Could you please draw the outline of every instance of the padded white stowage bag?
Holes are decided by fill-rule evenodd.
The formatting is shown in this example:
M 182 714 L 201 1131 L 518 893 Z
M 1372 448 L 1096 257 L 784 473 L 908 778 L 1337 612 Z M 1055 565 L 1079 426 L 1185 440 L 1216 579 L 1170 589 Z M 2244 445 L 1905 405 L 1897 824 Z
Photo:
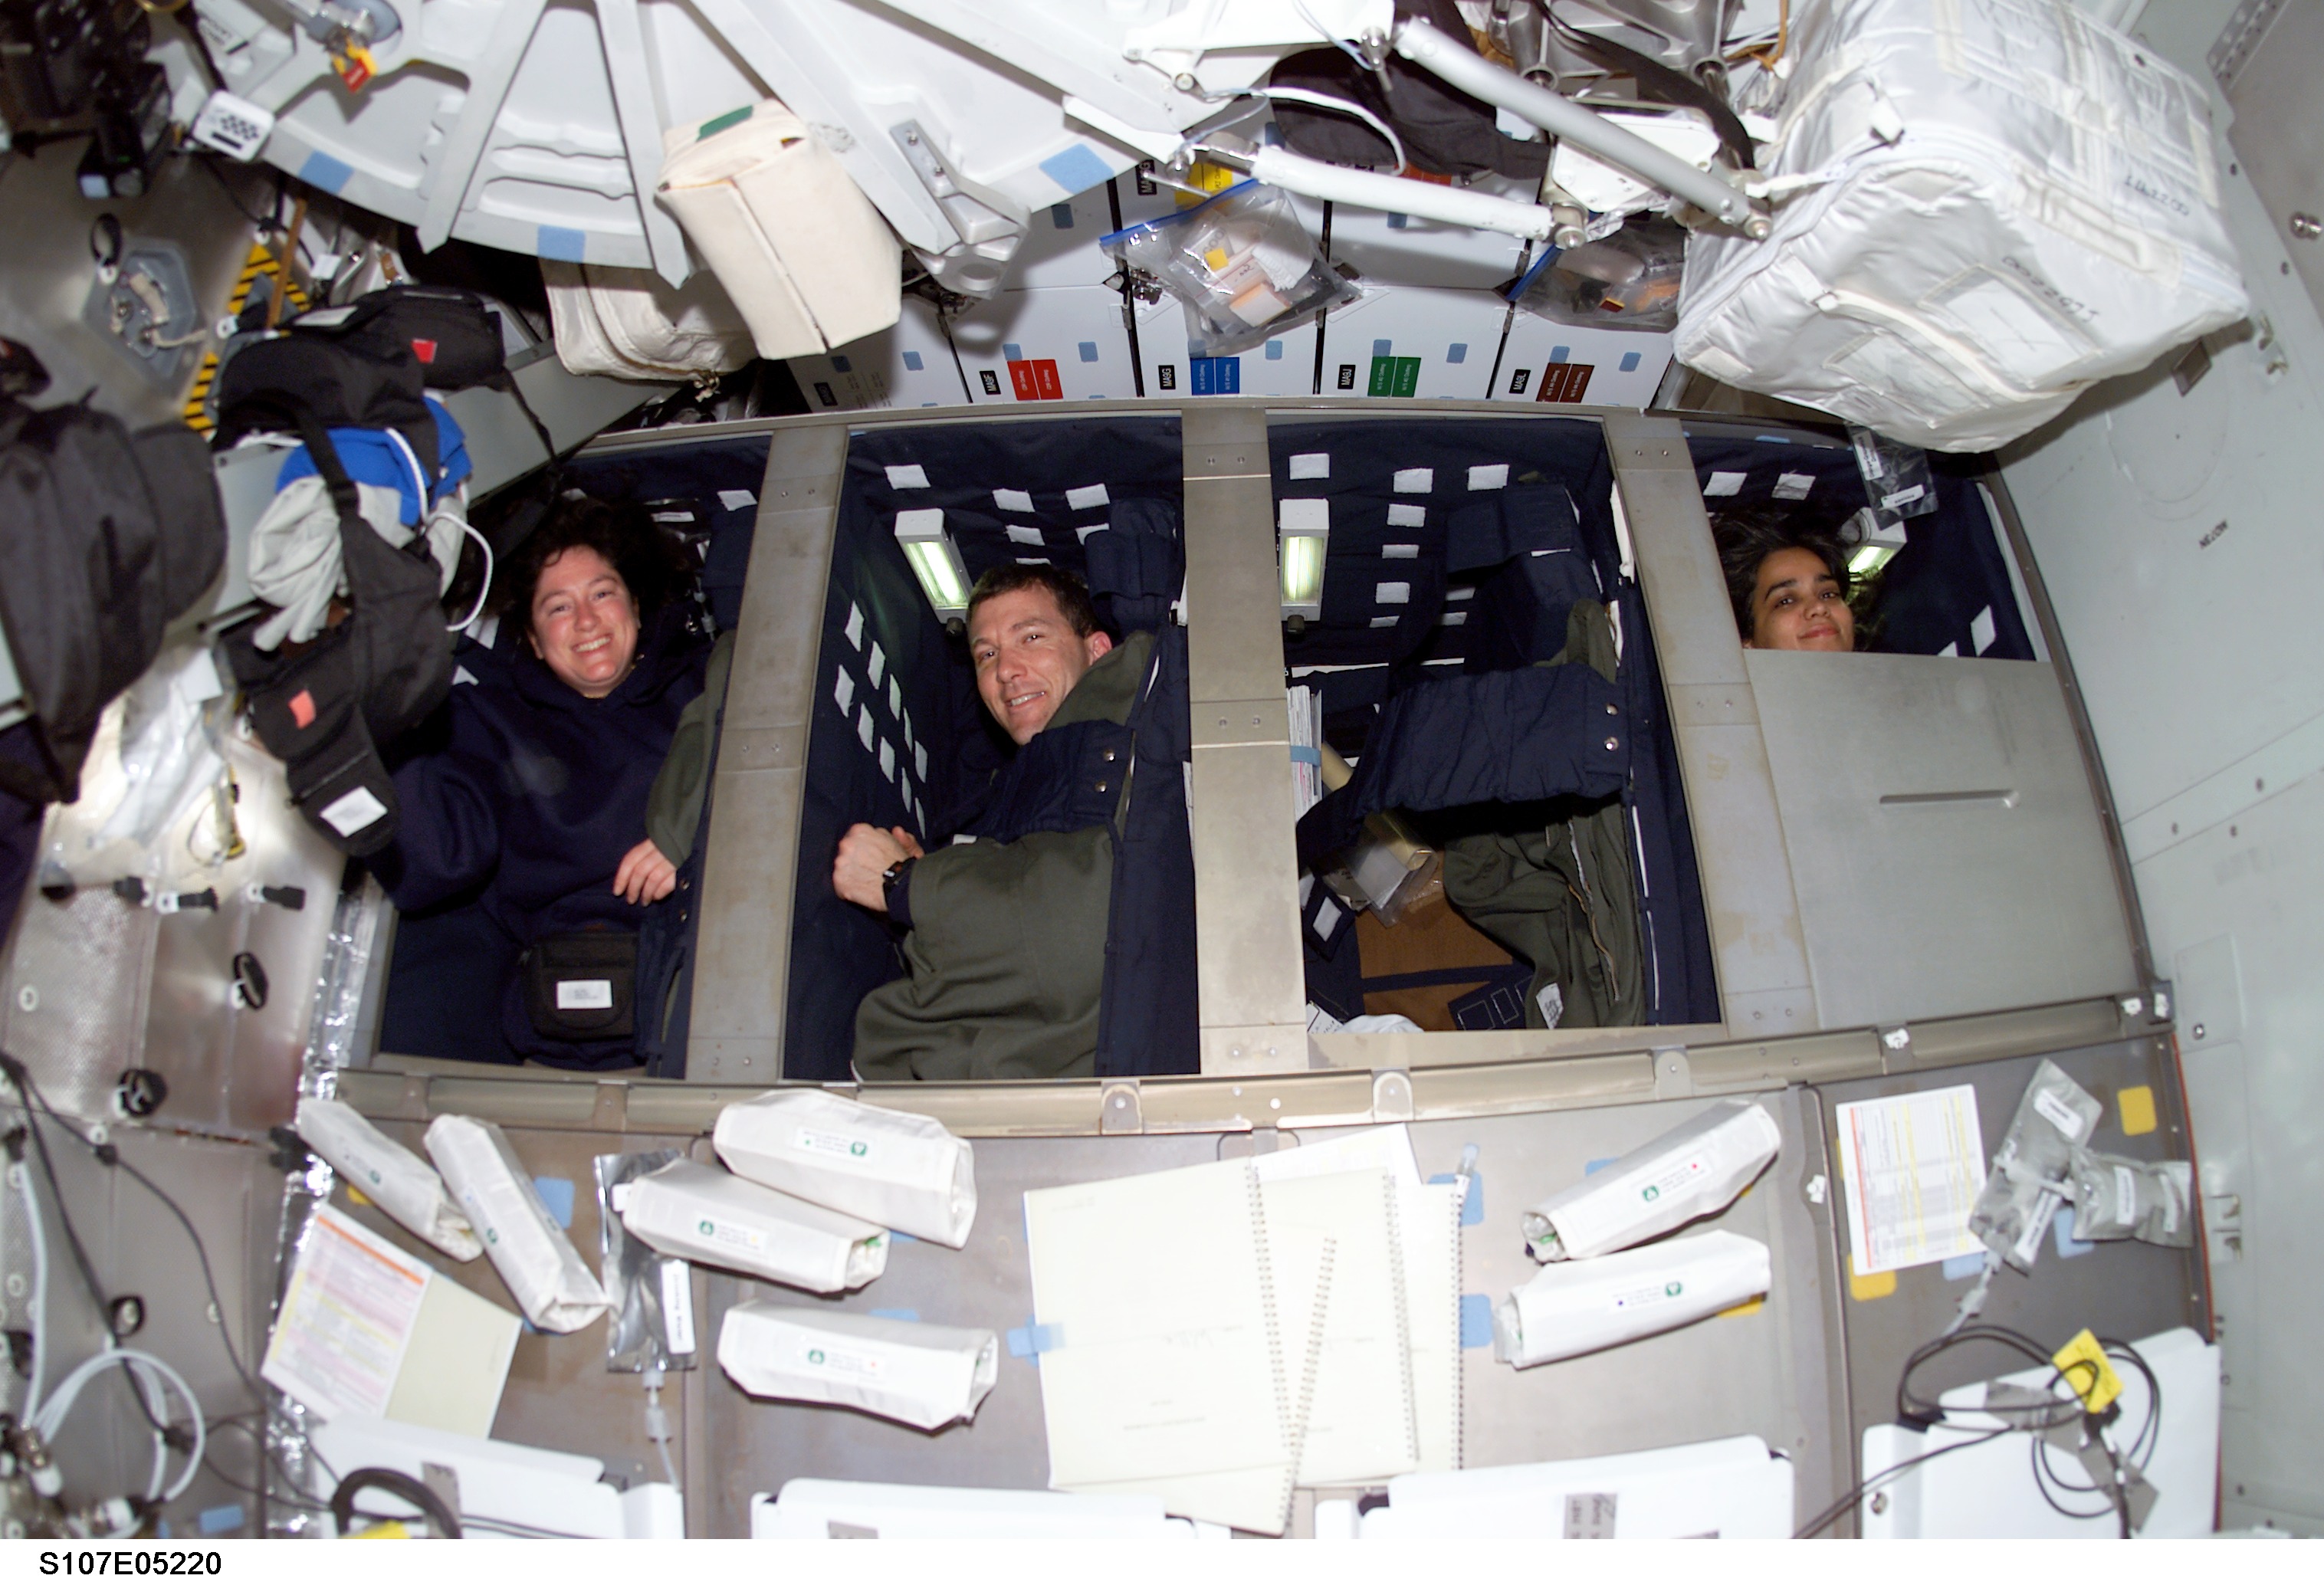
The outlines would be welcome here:
M 972 1146 L 933 1118 L 873 1106 L 814 1088 L 771 1091 L 725 1106 L 715 1125 L 713 1138 L 718 1156 L 735 1174 L 813 1203 L 953 1248 L 963 1247 L 974 1219 L 977 1201 Z
M 294 1124 L 300 1137 L 353 1188 L 359 1191 L 394 1220 L 445 1254 L 466 1263 L 480 1255 L 484 1246 L 465 1214 L 456 1205 L 437 1169 L 380 1131 L 351 1107 L 340 1101 L 308 1096 L 299 1099 Z
M 1767 242 L 1699 231 L 1690 239 L 1674 351 L 1684 363 L 1725 382 L 1821 409 L 1913 445 L 1946 451 L 1991 450 L 2049 420 L 2094 382 L 2144 367 L 2166 350 L 2244 317 L 2249 308 L 2225 222 L 2205 92 L 2156 52 L 2054 0 L 1808 0 L 1794 10 L 1777 138 L 1759 161 L 1776 217 Z
M 900 244 L 893 232 L 832 152 L 785 106 L 770 100 L 692 126 L 669 128 L 658 193 L 747 323 L 761 357 L 775 359 L 824 352 L 895 325 L 900 313 Z
M 890 1233 L 868 1222 L 807 1202 L 692 1160 L 679 1159 L 628 1184 L 620 1211 L 624 1229 L 659 1252 L 696 1263 L 719 1265 L 813 1292 L 825 1294 L 859 1288 L 885 1271 Z
M 756 356 L 752 333 L 711 271 L 698 270 L 681 286 L 672 286 L 652 271 L 543 260 L 540 267 L 551 312 L 554 340 L 561 363 L 573 374 L 662 380 L 732 373 Z
M 726 1311 L 716 1347 L 720 1366 L 737 1385 L 754 1396 L 842 1405 L 931 1430 L 973 1417 L 997 1379 L 998 1338 L 992 1330 L 947 1327 L 849 1312 L 750 1301 Z
M 1527 1283 L 1511 1292 L 1493 1311 L 1497 1358 L 1520 1368 L 1581 1355 L 1683 1326 L 1766 1294 L 1771 1286 L 1771 1257 L 1766 1244 L 1729 1232 L 1715 1230 L 1595 1257 L 1549 1264 Z
M 545 1204 L 499 1126 L 465 1116 L 441 1115 L 430 1124 L 422 1139 L 453 1196 L 484 1244 L 485 1252 L 524 1314 L 540 1329 L 568 1334 L 586 1328 L 611 1306 L 601 1286 Z

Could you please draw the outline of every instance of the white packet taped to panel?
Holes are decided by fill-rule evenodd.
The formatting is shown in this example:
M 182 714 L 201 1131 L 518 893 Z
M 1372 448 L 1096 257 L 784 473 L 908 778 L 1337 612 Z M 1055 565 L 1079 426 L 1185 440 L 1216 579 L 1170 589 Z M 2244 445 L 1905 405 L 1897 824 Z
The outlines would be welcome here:
M 973 1149 L 933 1118 L 872 1106 L 827 1092 L 809 1090 L 767 1094 L 724 1107 L 715 1126 L 714 1146 L 727 1168 L 749 1180 L 833 1209 L 956 1249 L 965 1244 L 976 1210 Z
M 540 1329 L 568 1334 L 586 1327 L 611 1306 L 601 1286 L 541 1200 L 499 1126 L 464 1116 L 444 1115 L 430 1124 L 423 1140 L 449 1189 L 484 1243 L 485 1251 L 525 1316 Z
M 726 1312 L 716 1349 L 720 1366 L 740 1388 L 755 1396 L 842 1405 L 929 1430 L 973 1417 L 997 1378 L 999 1342 L 992 1330 L 960 1329 L 752 1301 Z
M 302 1096 L 298 1105 L 294 1127 L 301 1139 L 346 1182 L 402 1227 L 446 1255 L 463 1262 L 474 1260 L 484 1248 L 468 1220 L 453 1201 L 439 1173 L 425 1161 L 378 1130 L 349 1105 L 331 1099 Z
M 629 1184 L 621 1215 L 624 1229 L 659 1252 L 696 1263 L 715 1265 L 809 1292 L 829 1293 L 859 1288 L 884 1272 L 889 1246 L 889 1232 L 868 1222 L 811 1204 L 692 1160 L 679 1159 Z
M 1547 1199 L 1521 1216 L 1521 1229 L 1536 1259 L 1586 1258 L 1637 1245 L 1726 1207 L 1766 1168 L 1780 1150 L 1781 1130 L 1764 1108 L 1746 1100 L 1729 1099 L 1714 1104 L 1703 1113 Z
M 1518 1368 L 1570 1357 L 1680 1327 L 1766 1293 L 1771 1285 L 1771 1263 L 1767 1246 L 1751 1238 L 1721 1230 L 1604 1256 L 1550 1265 L 1495 1307 L 1495 1356 Z

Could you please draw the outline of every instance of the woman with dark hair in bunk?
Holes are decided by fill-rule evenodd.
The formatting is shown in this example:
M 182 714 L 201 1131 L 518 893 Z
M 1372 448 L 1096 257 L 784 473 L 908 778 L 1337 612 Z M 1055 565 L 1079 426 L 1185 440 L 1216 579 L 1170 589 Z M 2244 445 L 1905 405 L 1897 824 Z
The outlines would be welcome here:
M 1858 645 L 1858 618 L 1850 602 L 1854 590 L 1846 551 L 1835 534 L 1784 508 L 1772 503 L 1739 507 L 1713 516 L 1712 529 L 1744 647 L 1851 653 Z
M 445 713 L 448 730 L 394 772 L 403 818 L 397 842 L 374 863 L 398 907 L 414 912 L 473 897 L 521 955 L 502 992 L 502 1033 L 517 1054 L 567 1069 L 604 1069 L 633 1062 L 635 948 L 643 910 L 670 895 L 686 852 L 661 851 L 648 835 L 648 801 L 687 706 L 702 693 L 710 645 L 685 593 L 692 571 L 682 548 L 639 508 L 568 493 L 500 568 L 493 597 L 501 625 L 495 647 L 464 649 Z

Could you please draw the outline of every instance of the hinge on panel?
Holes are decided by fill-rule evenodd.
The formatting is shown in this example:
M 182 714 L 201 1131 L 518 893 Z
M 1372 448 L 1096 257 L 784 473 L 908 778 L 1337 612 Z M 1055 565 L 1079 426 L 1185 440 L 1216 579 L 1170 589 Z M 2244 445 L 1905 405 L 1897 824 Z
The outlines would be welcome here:
M 1694 1092 L 1688 1053 L 1684 1046 L 1667 1046 L 1655 1049 L 1653 1053 L 1655 1086 L 1655 1099 L 1692 1097 Z
M 1409 1073 L 1402 1071 L 1389 1070 L 1376 1072 L 1373 1076 L 1371 1118 L 1375 1123 L 1409 1122 L 1415 1118 L 1415 1099 Z
M 1143 1130 L 1139 1086 L 1133 1081 L 1108 1083 L 1102 1091 L 1100 1124 L 1100 1134 L 1139 1134 Z

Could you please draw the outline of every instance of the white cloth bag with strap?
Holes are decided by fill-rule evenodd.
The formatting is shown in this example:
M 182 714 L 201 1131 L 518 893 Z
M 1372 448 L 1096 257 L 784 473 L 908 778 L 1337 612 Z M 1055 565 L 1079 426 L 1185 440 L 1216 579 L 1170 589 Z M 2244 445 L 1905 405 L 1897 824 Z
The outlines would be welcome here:
M 900 243 L 837 159 L 788 108 L 771 99 L 694 125 L 669 129 L 658 193 L 747 323 L 761 356 L 771 359 L 822 353 L 895 325 L 900 313 Z
M 561 364 L 575 374 L 660 380 L 732 373 L 757 355 L 750 329 L 710 271 L 699 270 L 681 286 L 673 287 L 652 271 L 543 260 L 541 270 L 551 311 L 554 339 Z
M 2153 50 L 2087 17 L 2063 0 L 1807 0 L 1793 12 L 1791 71 L 1757 188 L 1776 199 L 1775 231 L 1764 244 L 1702 231 L 1690 239 L 1675 351 L 1683 363 L 1725 382 L 1821 409 L 1910 444 L 1946 451 L 1991 450 L 2049 420 L 2096 381 L 2143 368 L 2165 350 L 2244 317 L 2249 307 L 2225 223 L 2206 94 Z

